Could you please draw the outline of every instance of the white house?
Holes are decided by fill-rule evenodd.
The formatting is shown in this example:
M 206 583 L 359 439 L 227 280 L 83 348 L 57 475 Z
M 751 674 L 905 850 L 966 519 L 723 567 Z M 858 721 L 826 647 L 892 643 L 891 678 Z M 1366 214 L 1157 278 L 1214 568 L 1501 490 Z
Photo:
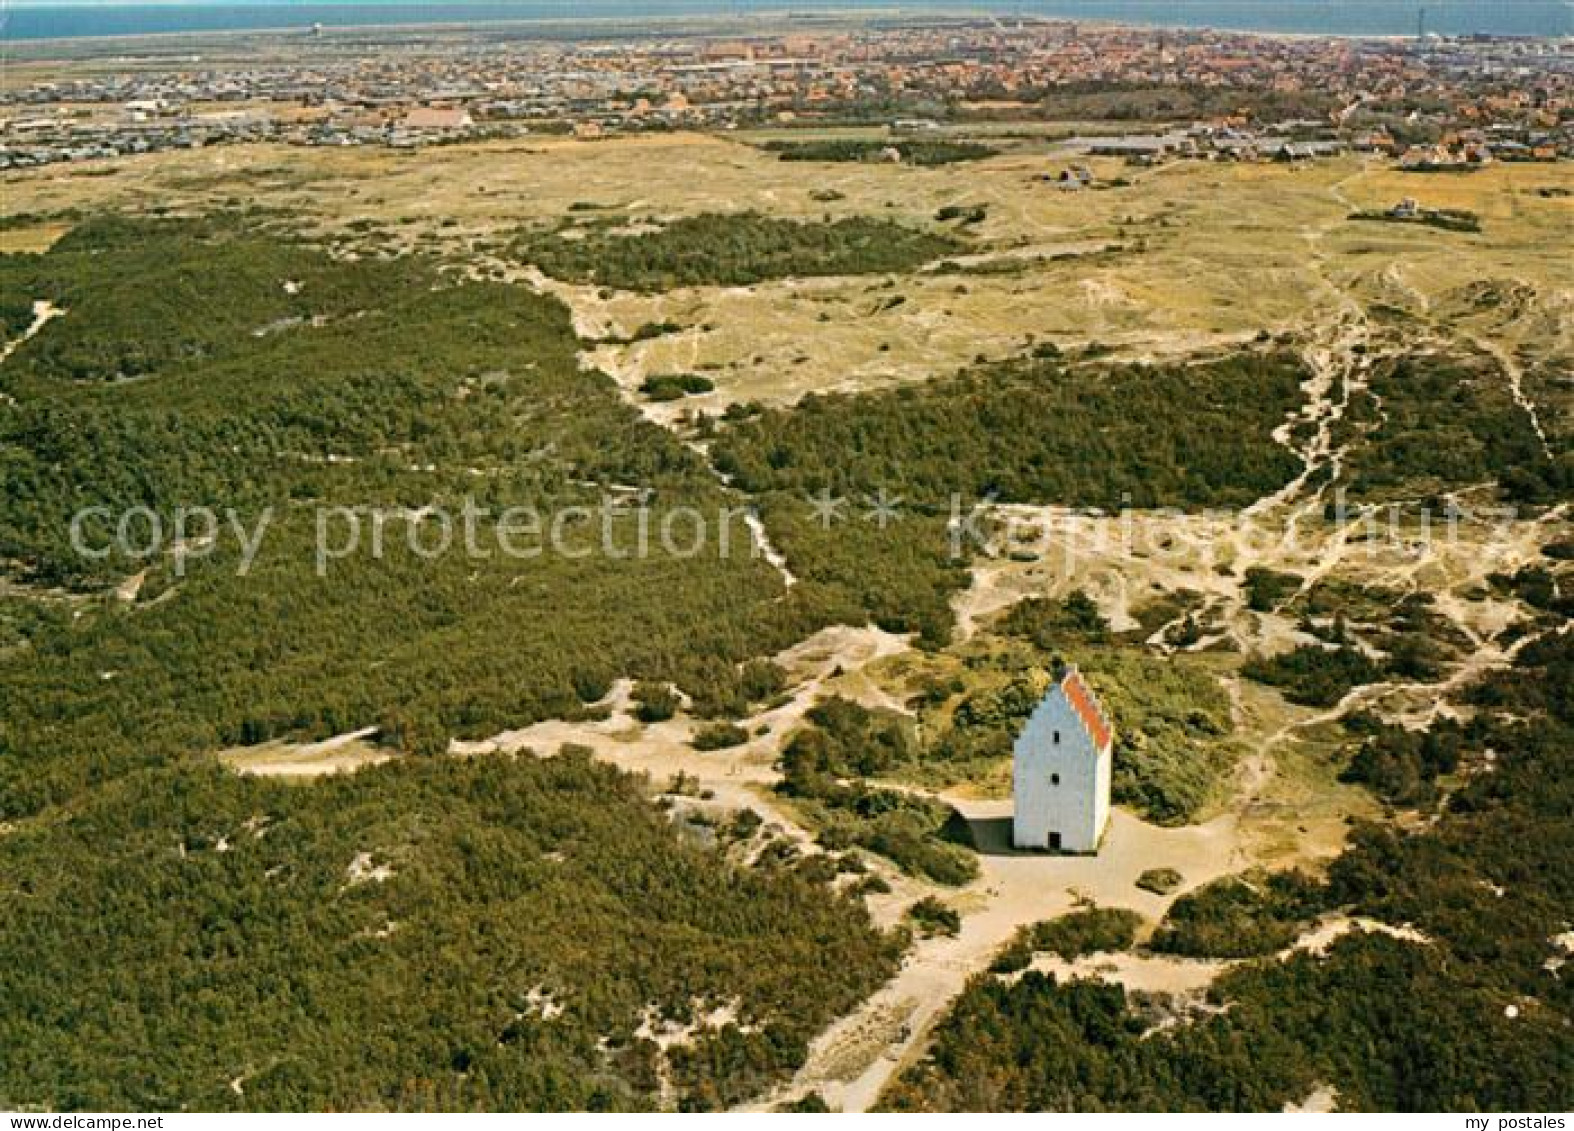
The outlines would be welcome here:
M 1074 666 L 1065 668 L 1030 716 L 1014 746 L 1013 775 L 1013 843 L 1016 847 L 1084 853 L 1097 851 L 1110 811 L 1113 729 L 1091 689 Z

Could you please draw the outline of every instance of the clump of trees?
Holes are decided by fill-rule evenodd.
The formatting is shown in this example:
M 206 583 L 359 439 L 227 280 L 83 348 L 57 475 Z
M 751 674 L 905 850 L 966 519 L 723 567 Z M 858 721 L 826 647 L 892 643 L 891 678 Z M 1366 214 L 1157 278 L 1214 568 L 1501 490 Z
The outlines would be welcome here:
M 1384 666 L 1358 647 L 1347 644 L 1336 647 L 1327 647 L 1320 644 L 1303 644 L 1289 651 L 1269 657 L 1253 657 L 1242 666 L 1242 673 L 1249 678 L 1281 688 L 1291 702 L 1309 706 L 1333 706 L 1356 687 L 1378 681 L 1384 674 Z
M 1023 926 L 990 964 L 994 973 L 1010 973 L 1028 968 L 1036 953 L 1053 954 L 1070 961 L 1089 954 L 1127 950 L 1133 945 L 1143 921 L 1141 915 L 1127 908 L 1084 907 L 1054 919 Z
M 1357 441 L 1346 460 L 1348 487 L 1353 496 L 1378 500 L 1495 481 L 1513 501 L 1542 504 L 1568 499 L 1574 488 L 1574 451 L 1566 443 L 1547 451 L 1524 410 L 1516 404 L 1495 360 L 1487 356 L 1431 353 L 1409 355 L 1380 362 L 1374 367 L 1368 391 L 1355 398 L 1342 424 Z M 1439 403 L 1449 406 L 1446 412 L 1436 411 Z
M 1264 567 L 1251 567 L 1245 573 L 1245 588 L 1249 608 L 1258 612 L 1272 612 L 1289 597 L 1296 593 L 1303 580 L 1298 574 L 1274 570 Z
M 662 402 L 678 400 L 688 396 L 712 392 L 715 387 L 714 381 L 710 378 L 695 374 L 662 374 L 646 378 L 640 385 L 640 391 L 653 401 Z
M 1181 873 L 1176 869 L 1165 867 L 1144 870 L 1138 877 L 1134 886 L 1158 895 L 1166 895 L 1175 890 L 1184 881 Z
M 741 867 L 682 833 L 648 801 L 642 780 L 575 754 L 549 758 L 406 759 L 303 787 L 238 776 L 207 761 L 133 774 L 81 798 L 68 819 L 29 823 L 0 839 L 6 913 L 0 917 L 0 1093 L 16 1105 L 98 1110 L 172 1106 L 219 1110 L 388 1109 L 645 1109 L 658 1105 L 665 1073 L 685 1108 L 721 1107 L 781 1082 L 801 1063 L 812 1035 L 854 1006 L 894 971 L 903 942 L 874 929 L 861 904 L 787 866 Z M 696 1026 L 691 1038 L 664 1051 L 636 1032 L 650 1011 L 665 1023 Z M 735 1007 L 734 1021 L 705 1025 L 700 1017 L 722 1003 Z
M 714 285 L 750 285 L 774 278 L 904 272 L 958 250 L 963 246 L 955 236 L 916 229 L 882 218 L 853 217 L 821 221 L 795 221 L 752 212 L 702 214 L 675 219 L 654 231 L 624 234 L 599 223 L 585 228 L 573 239 L 557 231 L 528 231 L 515 238 L 512 254 L 558 279 L 638 291 L 662 291 L 685 286 Z
M 690 743 L 696 750 L 707 751 L 729 748 L 744 744 L 749 738 L 749 732 L 737 724 L 725 721 L 706 725 L 697 729 Z
M 809 724 L 789 741 L 782 758 L 783 781 L 776 788 L 794 802 L 816 829 L 821 843 L 831 851 L 857 846 L 887 857 L 902 870 L 956 886 L 977 877 L 978 865 L 967 839 L 960 816 L 943 802 L 897 790 L 875 787 L 862 780 L 913 759 L 917 749 L 909 721 L 893 712 L 873 711 L 835 696 L 809 711 Z
M 1009 756 L 1015 739 L 1025 721 L 1042 698 L 1049 685 L 1048 673 L 1041 670 L 1030 670 L 997 687 L 979 689 L 966 695 L 951 713 L 948 728 L 935 739 L 927 756 L 953 767 Z
M 1237 958 L 1274 953 L 1296 940 L 1304 926 L 1327 906 L 1323 886 L 1303 873 L 1293 872 L 1228 877 L 1208 883 L 1178 898 L 1148 944 L 1155 951 L 1202 958 Z
M 997 149 L 977 142 L 948 140 L 817 139 L 809 141 L 776 140 L 766 143 L 765 150 L 775 154 L 783 161 L 843 162 L 871 162 L 885 160 L 889 151 L 894 151 L 902 163 L 920 166 L 936 166 L 991 157 L 999 153 Z
M 1076 660 L 1097 689 L 1116 727 L 1112 797 L 1162 825 L 1193 822 L 1217 800 L 1239 755 L 1227 692 L 1204 666 L 1186 657 L 1159 658 L 1114 640 L 1095 602 L 1075 590 L 1062 599 L 1028 598 L 1010 607 L 992 626 L 1001 637 L 986 652 L 964 655 L 964 665 L 980 673 L 969 680 L 934 673 L 918 680 L 915 703 L 924 714 L 925 746 L 919 753 L 919 773 L 954 780 L 987 776 L 1009 758 L 1024 724 L 1050 687 L 1050 674 L 1061 660 Z

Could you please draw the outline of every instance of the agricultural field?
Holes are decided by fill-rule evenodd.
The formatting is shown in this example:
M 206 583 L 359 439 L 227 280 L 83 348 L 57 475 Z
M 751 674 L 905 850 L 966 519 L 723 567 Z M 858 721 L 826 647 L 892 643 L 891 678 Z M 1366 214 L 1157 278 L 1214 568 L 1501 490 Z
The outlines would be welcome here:
M 1093 161 L 1094 185 L 1073 193 L 1051 181 L 1074 160 L 1034 130 L 934 142 L 928 160 L 883 161 L 865 132 L 760 131 L 583 141 L 547 137 L 406 151 L 231 146 L 6 175 L 0 245 L 0 1000 L 0 1106 L 71 1108 L 1009 1108 L 1558 1107 L 1572 1076 L 1568 803 L 1574 543 L 1574 266 L 1555 249 L 1574 226 L 1569 163 L 1426 177 L 1349 157 L 1303 166 Z M 1077 663 L 1115 718 L 1115 814 L 1097 856 L 1047 856 L 1009 848 L 1011 741 L 1063 661 Z M 404 531 L 467 506 L 573 516 L 570 553 L 487 554 L 429 554 Z M 1478 217 L 1478 232 L 1361 221 L 1404 197 Z M 175 538 L 97 555 L 129 508 Z M 697 513 L 709 524 L 695 554 L 636 550 Z M 387 553 L 360 553 L 370 507 L 398 515 Z

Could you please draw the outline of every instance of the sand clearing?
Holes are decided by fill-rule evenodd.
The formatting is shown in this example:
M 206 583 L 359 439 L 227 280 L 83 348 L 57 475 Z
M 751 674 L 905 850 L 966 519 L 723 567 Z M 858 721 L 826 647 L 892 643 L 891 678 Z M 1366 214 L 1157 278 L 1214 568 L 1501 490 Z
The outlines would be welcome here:
M 309 744 L 272 742 L 250 747 L 231 748 L 219 754 L 220 760 L 241 774 L 287 778 L 309 779 L 329 774 L 354 771 L 363 767 L 380 764 L 399 756 L 396 752 L 373 745 L 368 741 L 377 735 L 378 727 L 369 727 Z

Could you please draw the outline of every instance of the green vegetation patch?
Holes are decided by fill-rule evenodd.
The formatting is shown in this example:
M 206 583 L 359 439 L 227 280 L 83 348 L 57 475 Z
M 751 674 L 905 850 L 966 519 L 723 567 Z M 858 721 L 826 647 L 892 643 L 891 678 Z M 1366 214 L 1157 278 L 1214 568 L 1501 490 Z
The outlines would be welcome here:
M 561 280 L 651 292 L 696 285 L 750 285 L 774 278 L 906 272 L 964 247 L 955 237 L 911 228 L 890 220 L 860 217 L 804 222 L 744 212 L 727 214 L 708 213 L 676 219 L 651 232 L 625 233 L 596 226 L 574 230 L 577 238 L 569 238 L 566 231 L 525 232 L 513 243 L 514 256 Z
M 1526 411 L 1513 400 L 1511 385 L 1495 358 L 1419 353 L 1378 363 L 1373 372 L 1368 391 L 1354 398 L 1342 426 L 1364 435 L 1345 460 L 1349 489 L 1353 497 L 1378 500 L 1400 498 L 1494 481 L 1518 501 L 1544 503 L 1568 498 L 1574 487 L 1574 448 L 1545 450 Z
M 1444 719 L 1423 732 L 1381 722 L 1373 716 L 1362 714 L 1345 720 L 1345 726 L 1358 736 L 1358 746 L 1339 780 L 1364 784 L 1385 802 L 1398 805 L 1417 806 L 1431 802 L 1437 796 L 1437 779 L 1458 769 L 1464 740 L 1462 727 Z
M 932 784 L 991 779 L 1008 764 L 1018 734 L 1050 685 L 1050 674 L 1060 662 L 1077 661 L 1094 685 L 1116 725 L 1112 797 L 1157 823 L 1172 825 L 1194 822 L 1218 801 L 1240 755 L 1227 693 L 1202 660 L 1192 657 L 1157 657 L 1143 648 L 1115 643 L 1095 603 L 1077 590 L 1062 598 L 1026 598 L 997 618 L 991 632 L 939 654 L 932 669 L 918 674 L 909 705 L 919 711 L 926 742 L 898 770 Z
M 920 646 L 937 648 L 950 640 L 956 619 L 950 599 L 970 583 L 970 554 L 953 553 L 944 515 L 904 511 L 900 519 L 883 524 L 863 519 L 875 498 L 853 496 L 840 503 L 840 518 L 828 522 L 817 515 L 813 498 L 785 490 L 761 498 L 758 510 L 774 545 L 781 551 L 794 575 L 813 586 L 799 597 L 816 601 L 827 621 L 853 624 L 872 623 L 888 632 L 917 634 Z
M 1349 216 L 1350 220 L 1411 224 L 1435 228 L 1447 231 L 1470 233 L 1479 233 L 1481 229 L 1480 217 L 1472 211 L 1459 209 L 1420 209 L 1412 213 L 1398 213 L 1392 210 L 1369 210 L 1357 211 Z
M 1326 707 L 1335 705 L 1354 688 L 1379 681 L 1385 672 L 1382 664 L 1357 647 L 1346 645 L 1327 647 L 1320 644 L 1303 644 L 1289 651 L 1269 657 L 1255 657 L 1242 666 L 1242 673 L 1251 679 L 1281 688 L 1290 701 L 1301 705 Z
M 1507 1019 L 1501 991 L 1460 976 L 1439 953 L 1379 935 L 1358 933 L 1335 943 L 1326 957 L 1305 954 L 1265 967 L 1247 967 L 1219 978 L 1212 992 L 1229 1011 L 1157 1031 L 1154 1027 L 1170 1013 L 1113 984 L 1088 979 L 1063 983 L 1032 970 L 1012 985 L 992 977 L 976 978 L 936 1031 L 932 1050 L 884 1091 L 879 1106 L 895 1111 L 1277 1111 L 1325 1086 L 1336 1088 L 1342 1110 L 1561 1109 L 1571 1064 L 1569 1036 L 1552 1010 Z
M 1130 806 L 1156 824 L 1175 825 L 1194 822 L 1219 800 L 1242 751 L 1231 736 L 1234 730 L 1228 693 L 1206 668 L 1171 657 L 1164 659 L 1136 649 L 1090 651 L 1081 658 L 1082 665 L 1115 723 L 1116 737 L 1113 764 L 1112 796 L 1117 803 Z
M 980 499 L 1118 508 L 1227 506 L 1247 503 L 1284 485 L 1299 469 L 1299 462 L 1270 435 L 1300 400 L 1301 367 L 1288 355 L 1245 353 L 1224 360 L 1185 366 L 1066 367 L 1052 360 L 1032 359 L 977 367 L 951 379 L 874 393 L 809 396 L 792 409 L 772 410 L 724 429 L 715 447 L 717 462 L 751 492 L 828 490 L 855 500 L 883 488 L 915 507 L 946 511 L 954 494 L 968 507 Z
M 933 896 L 925 896 L 907 908 L 906 916 L 924 936 L 956 936 L 960 931 L 962 921 L 958 912 Z
M 870 710 L 848 700 L 833 698 L 810 709 L 809 724 L 789 741 L 782 758 L 783 781 L 776 787 L 785 796 L 792 798 L 827 849 L 836 850 L 857 846 L 887 857 L 904 871 L 951 885 L 964 884 L 978 875 L 978 863 L 969 845 L 960 815 L 943 802 L 900 791 L 868 785 L 862 778 L 889 770 L 913 758 L 917 746 L 910 720 L 893 712 Z
M 701 375 L 693 374 L 664 374 L 648 377 L 642 382 L 640 389 L 650 400 L 660 402 L 678 400 L 687 396 L 703 394 L 713 391 L 715 387 L 714 381 Z
M 1324 579 L 1284 608 L 1299 615 L 1299 628 L 1320 638 L 1324 643 L 1309 643 L 1270 657 L 1253 657 L 1242 667 L 1243 675 L 1281 688 L 1290 701 L 1309 706 L 1333 706 L 1356 687 L 1388 679 L 1430 683 L 1443 677 L 1448 667 L 1467 656 L 1473 644 L 1452 620 L 1434 608 L 1434 597 L 1426 592 L 1404 593 L 1338 579 Z
M 1009 973 L 1028 968 L 1035 953 L 1049 953 L 1069 961 L 1094 953 L 1123 951 L 1132 947 L 1143 921 L 1141 915 L 1130 909 L 1087 907 L 1050 920 L 1023 926 L 993 961 L 990 968 L 994 973 Z
M 999 150 L 977 142 L 943 140 L 824 139 L 805 141 L 778 140 L 767 142 L 764 148 L 784 161 L 845 162 L 872 162 L 891 161 L 893 153 L 899 163 L 921 166 L 935 166 L 981 159 L 997 155 Z
M 796 575 L 814 580 L 826 597 L 891 631 L 917 631 L 926 646 L 946 643 L 955 617 L 949 601 L 969 580 L 967 565 L 989 536 L 988 523 L 975 520 L 973 507 L 985 500 L 1106 507 L 1223 506 L 1244 504 L 1276 489 L 1296 474 L 1300 463 L 1270 435 L 1300 400 L 1300 364 L 1284 354 L 1250 354 L 1189 366 L 1065 366 L 1047 358 L 981 366 L 950 379 L 880 392 L 805 397 L 796 407 L 741 414 L 720 428 L 710 450 L 718 467 L 760 501 L 762 518 Z M 886 522 L 866 519 L 881 498 L 899 501 Z M 838 519 L 816 513 L 814 499 L 843 500 Z
M 1239 958 L 1272 953 L 1291 945 L 1311 919 L 1324 909 L 1325 898 L 1322 886 L 1299 872 L 1222 878 L 1177 898 L 1148 945 L 1155 951 L 1199 958 Z
M 719 722 L 706 725 L 697 729 L 690 743 L 695 749 L 705 751 L 729 748 L 744 744 L 749 738 L 748 730 L 731 722 Z
M 1042 668 L 1029 668 L 1014 675 L 1002 684 L 986 683 L 966 693 L 950 712 L 947 726 L 933 741 L 925 756 L 958 770 L 972 764 L 1010 758 L 1016 737 L 1050 686 L 1050 673 Z M 933 725 L 943 725 L 937 717 Z
M 0 596 L 0 815 L 26 816 L 132 770 L 200 752 L 283 739 L 315 739 L 376 725 L 405 751 L 441 752 L 452 737 L 478 737 L 583 709 L 624 676 L 675 684 L 702 717 L 736 716 L 780 690 L 780 669 L 748 662 L 792 644 L 857 605 L 813 577 L 787 592 L 772 566 L 736 549 L 749 543 L 741 496 L 721 489 L 700 458 L 624 402 L 610 378 L 582 367 L 566 308 L 520 287 L 458 281 L 427 260 L 343 263 L 237 218 L 176 221 L 89 220 L 47 254 L 22 261 L 69 310 L 16 352 L 1 373 L 0 482 L 0 555 L 12 580 L 80 591 L 70 616 L 42 615 L 30 597 Z M 707 516 L 707 548 L 692 557 L 634 552 L 639 535 L 632 506 L 608 521 L 620 557 L 597 552 L 608 485 L 632 483 L 651 490 L 649 530 L 680 506 Z M 146 556 L 135 546 L 87 559 L 71 546 L 70 516 L 95 507 L 81 530 L 89 547 L 113 546 L 117 517 L 138 506 L 156 515 L 165 543 Z M 146 282 L 165 260 L 196 272 L 216 312 L 198 318 Z M 212 507 L 220 535 L 209 553 L 182 560 L 169 551 L 180 507 Z M 524 556 L 505 554 L 496 537 L 499 516 L 521 506 L 541 523 Z M 441 529 L 409 517 L 432 506 L 450 517 L 450 549 L 435 556 L 412 547 L 439 544 Z M 552 517 L 572 506 L 594 516 L 563 528 L 570 557 L 549 548 Z M 145 570 L 138 598 L 120 602 L 98 594 Z M 461 515 L 467 503 L 484 513 L 471 554 Z M 261 539 L 247 568 L 234 522 Z M 351 546 L 355 548 L 317 568 L 318 545 Z M 373 511 L 386 517 L 381 555 L 372 550 Z M 133 531 L 145 541 L 151 517 L 144 512 Z M 724 527 L 734 553 L 720 553 Z
M 302 787 L 239 777 L 210 765 L 136 775 L 99 792 L 62 819 L 19 827 L 0 839 L 0 1046 L 0 1095 L 9 1106 L 91 1110 L 160 1108 L 292 1110 L 651 1108 L 659 1102 L 658 1072 L 669 1069 L 684 1107 L 732 1104 L 781 1080 L 803 1060 L 809 1038 L 893 973 L 900 943 L 874 930 L 860 905 L 785 868 L 742 869 L 685 836 L 645 799 L 639 780 L 581 757 L 407 760 Z M 696 1027 L 686 1046 L 663 1051 L 636 1033 L 648 1011 L 663 1022 Z M 732 1021 L 706 1025 L 702 1014 L 735 1006 Z
M 1179 887 L 1184 878 L 1178 870 L 1166 867 L 1146 869 L 1139 875 L 1135 883 L 1138 888 L 1159 895 L 1167 895 Z
M 70 313 L 6 363 L 6 383 L 37 378 L 109 383 L 147 377 L 186 362 L 219 366 L 238 355 L 265 352 L 266 338 L 294 328 L 323 328 L 347 318 L 388 308 L 390 294 L 428 289 L 434 282 L 432 265 L 418 260 L 349 262 L 334 259 L 294 241 L 267 237 L 253 220 L 224 215 L 200 219 L 164 220 L 102 216 L 82 222 L 41 255 L 0 255 L 0 294 L 6 295 L 6 330 L 22 330 L 31 320 L 31 301 L 47 299 Z
M 1174 1007 L 1094 980 L 1063 983 L 1031 971 L 1012 985 L 990 976 L 976 978 L 938 1027 L 930 1053 L 886 1090 L 881 1104 L 901 1110 L 1277 1110 L 1327 1086 L 1349 1110 L 1562 1109 L 1574 1071 L 1574 983 L 1551 972 L 1566 956 L 1556 940 L 1574 918 L 1574 731 L 1574 634 L 1549 632 L 1522 649 L 1512 670 L 1488 677 L 1469 694 L 1479 711 L 1464 737 L 1471 752 L 1494 752 L 1493 772 L 1468 777 L 1435 821 L 1407 830 L 1360 824 L 1320 894 L 1296 879 L 1284 891 L 1252 879 L 1254 891 L 1227 885 L 1171 915 L 1170 938 L 1197 952 L 1239 951 L 1238 936 L 1265 950 L 1290 936 L 1290 923 L 1317 908 L 1336 908 L 1418 930 L 1426 942 L 1356 928 L 1324 951 L 1245 963 L 1216 979 L 1208 994 L 1215 1011 L 1173 1024 Z

